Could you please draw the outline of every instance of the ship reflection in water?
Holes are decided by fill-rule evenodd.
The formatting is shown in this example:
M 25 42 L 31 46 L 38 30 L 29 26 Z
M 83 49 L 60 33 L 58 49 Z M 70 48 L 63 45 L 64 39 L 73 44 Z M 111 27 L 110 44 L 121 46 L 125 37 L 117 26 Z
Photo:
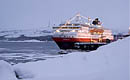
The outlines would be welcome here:
M 95 50 L 100 46 L 105 45 L 112 42 L 114 39 L 113 34 L 112 36 L 112 31 L 103 27 L 101 24 L 101 23 L 98 19 L 97 17 L 95 20 L 92 20 L 92 19 L 79 15 L 81 14 L 78 14 L 75 16 L 69 20 L 68 20 L 63 24 L 61 24 L 57 27 L 53 27 L 54 34 L 52 38 L 53 38 L 53 39 L 59 47 L 61 49 L 76 49 L 76 50 L 78 49 L 90 51 L 91 50 Z

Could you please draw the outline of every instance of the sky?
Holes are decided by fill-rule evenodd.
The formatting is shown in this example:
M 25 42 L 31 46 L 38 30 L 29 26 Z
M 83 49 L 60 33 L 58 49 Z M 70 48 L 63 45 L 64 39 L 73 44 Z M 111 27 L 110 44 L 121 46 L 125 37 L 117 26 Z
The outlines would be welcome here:
M 115 30 L 127 30 L 130 25 L 129 20 L 130 16 L 129 15 L 130 11 L 129 7 L 130 7 L 129 3 L 130 4 L 129 0 L 0 0 L 0 29 L 6 30 L 7 29 L 48 29 L 48 27 L 49 23 L 51 27 L 55 24 L 57 25 L 73 16 L 77 13 L 79 13 L 84 16 L 90 17 L 93 19 L 98 17 L 101 21 L 102 22 L 104 27 Z

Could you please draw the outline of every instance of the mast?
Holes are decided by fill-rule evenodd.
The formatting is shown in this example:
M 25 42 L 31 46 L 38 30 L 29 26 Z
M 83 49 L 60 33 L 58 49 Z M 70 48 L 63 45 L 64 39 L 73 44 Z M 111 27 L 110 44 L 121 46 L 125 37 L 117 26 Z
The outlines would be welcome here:
M 77 23 L 83 23 L 83 19 L 88 21 L 88 23 L 91 23 L 92 19 L 89 17 L 81 16 L 80 13 L 77 13 L 75 16 L 66 21 L 66 24 L 70 24 L 73 20 L 74 21 Z

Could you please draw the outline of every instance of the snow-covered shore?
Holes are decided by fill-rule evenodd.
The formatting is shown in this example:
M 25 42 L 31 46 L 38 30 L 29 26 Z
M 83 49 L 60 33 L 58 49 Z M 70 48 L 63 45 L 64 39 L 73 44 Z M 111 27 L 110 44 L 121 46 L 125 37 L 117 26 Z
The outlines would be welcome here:
M 24 35 L 29 37 L 33 37 L 42 36 L 52 35 L 52 31 L 50 30 L 45 30 L 41 29 L 43 30 L 39 29 L 35 29 L 37 30 L 31 29 L 26 29 L 28 30 L 24 29 L 26 30 L 0 30 L 0 36 L 5 36 L 7 38 L 15 38 L 21 36 L 19 35 Z
M 127 38 L 122 40 L 119 40 L 116 42 L 111 43 L 111 44 L 100 47 L 98 50 L 90 52 L 75 52 L 68 54 L 62 56 L 64 57 L 53 58 L 55 59 L 50 59 L 42 61 L 35 62 L 23 63 L 17 64 L 13 66 L 14 70 L 21 79 L 22 77 L 22 80 L 129 80 L 130 78 L 129 79 L 130 73 L 129 75 L 130 69 L 129 65 L 130 57 L 130 51 L 129 53 L 130 46 L 129 48 L 130 42 L 130 37 Z
M 48 42 L 46 41 L 42 41 L 31 39 L 33 40 L 29 40 L 19 41 L 4 41 L 7 42 Z
M 129 47 L 130 41 L 129 43 L 130 38 L 126 38 L 128 39 L 121 40 L 105 46 L 101 47 L 97 50 L 92 52 L 76 52 L 69 54 L 63 56 L 63 57 L 36 62 L 32 62 L 24 64 L 18 64 L 14 66 L 14 68 L 19 75 L 20 73 L 20 77 L 22 78 L 34 80 L 129 80 Z M 31 78 L 26 75 L 31 74 L 33 75 L 28 75 L 32 77 Z M 28 73 L 23 73 L 26 72 Z

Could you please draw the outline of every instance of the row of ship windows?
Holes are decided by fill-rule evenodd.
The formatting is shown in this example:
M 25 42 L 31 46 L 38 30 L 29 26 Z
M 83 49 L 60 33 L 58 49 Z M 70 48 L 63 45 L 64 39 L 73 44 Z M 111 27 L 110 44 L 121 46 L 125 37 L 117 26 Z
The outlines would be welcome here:
M 60 24 L 60 26 L 78 26 L 82 24 L 80 24 Z
M 105 34 L 103 33 L 99 33 L 93 32 L 95 33 L 88 32 L 88 34 L 95 35 L 112 35 L 109 33 Z M 68 31 L 68 33 L 69 33 L 69 32 Z
M 81 27 L 53 27 L 53 29 L 79 29 Z
M 84 32 L 88 33 L 89 32 L 87 30 L 87 32 L 85 31 L 73 30 L 72 31 L 68 30 L 61 30 L 58 32 Z M 90 32 L 89 33 L 94 34 L 104 34 L 101 32 Z

